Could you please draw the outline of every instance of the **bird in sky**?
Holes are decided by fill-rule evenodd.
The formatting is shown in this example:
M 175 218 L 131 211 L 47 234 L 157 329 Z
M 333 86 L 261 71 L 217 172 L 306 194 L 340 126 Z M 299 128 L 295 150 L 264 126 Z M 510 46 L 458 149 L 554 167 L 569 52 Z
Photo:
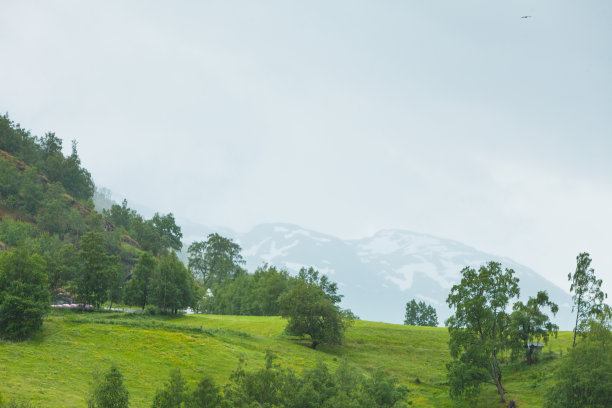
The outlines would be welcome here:
M 527 15 L 520 17 L 523 19 L 531 18 L 533 16 Z

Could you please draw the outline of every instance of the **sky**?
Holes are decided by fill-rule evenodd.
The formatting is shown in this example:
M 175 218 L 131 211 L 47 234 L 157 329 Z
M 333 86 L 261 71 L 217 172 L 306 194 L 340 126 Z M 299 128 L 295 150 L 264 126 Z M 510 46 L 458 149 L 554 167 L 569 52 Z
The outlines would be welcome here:
M 110 189 L 114 195 L 191 221 L 245 231 L 263 222 L 286 222 L 344 238 L 366 237 L 382 229 L 405 229 L 453 239 L 491 253 L 512 258 L 567 289 L 567 274 L 574 270 L 577 253 L 590 251 L 596 273 L 612 296 L 612 25 L 612 2 L 547 0 L 477 1 L 148 1 L 0 1 L 0 110 L 38 136 L 50 130 L 63 139 L 68 154 L 71 140 L 77 139 L 80 158 L 98 185 Z

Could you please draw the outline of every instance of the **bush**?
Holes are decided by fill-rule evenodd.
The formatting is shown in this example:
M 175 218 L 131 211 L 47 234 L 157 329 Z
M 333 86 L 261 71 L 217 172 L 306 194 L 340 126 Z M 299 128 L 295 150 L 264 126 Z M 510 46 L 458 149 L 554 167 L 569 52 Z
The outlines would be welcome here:
M 28 251 L 22 248 L 10 253 L 0 256 L 0 337 L 11 340 L 22 340 L 31 336 L 42 327 L 43 318 L 49 309 L 50 296 L 46 284 L 46 276 L 43 272 L 45 268 L 45 263 L 39 255 L 30 255 Z
M 161 314 L 161 310 L 156 306 L 152 305 L 147 305 L 145 308 L 145 313 L 148 315 L 154 316 L 155 315 L 159 315 Z
M 90 394 L 88 402 L 88 408 L 125 408 L 129 407 L 129 394 L 123 383 L 123 376 L 116 366 L 112 365 L 108 371 L 101 376 L 98 374 L 94 374 L 94 380 L 91 385 Z
M 580 343 L 564 357 L 559 368 L 555 374 L 555 384 L 547 391 L 545 407 L 566 408 L 580 407 L 601 408 L 612 407 L 612 335 L 607 328 L 596 323 L 591 323 L 591 327 L 586 341 Z

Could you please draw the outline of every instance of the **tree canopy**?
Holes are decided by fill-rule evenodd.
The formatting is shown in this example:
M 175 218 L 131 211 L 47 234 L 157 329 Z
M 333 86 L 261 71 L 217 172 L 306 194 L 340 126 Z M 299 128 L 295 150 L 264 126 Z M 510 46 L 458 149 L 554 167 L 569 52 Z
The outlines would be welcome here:
M 310 347 L 315 348 L 321 343 L 334 344 L 343 344 L 344 332 L 351 322 L 344 319 L 344 315 L 336 303 L 340 301 L 340 295 L 336 295 L 337 285 L 328 281 L 326 276 L 319 278 L 318 273 L 312 268 L 308 270 L 304 269 L 291 289 L 279 298 L 281 316 L 289 320 L 285 330 L 289 334 L 297 336 L 309 335 L 312 342 Z
M 43 259 L 37 254 L 31 255 L 27 249 L 22 248 L 0 256 L 0 337 L 12 340 L 22 340 L 29 337 L 41 328 L 44 315 L 49 309 L 50 298 L 46 283 L 46 276 L 44 272 L 45 264 Z
M 406 304 L 405 318 L 404 323 L 405 325 L 424 326 L 437 326 L 438 324 L 437 312 L 433 306 L 429 305 L 422 301 L 417 302 L 413 299 Z
M 568 274 L 568 279 L 571 283 L 570 290 L 572 294 L 573 303 L 572 310 L 576 312 L 576 318 L 574 330 L 573 347 L 576 347 L 576 338 L 577 334 L 584 332 L 588 326 L 589 320 L 601 313 L 604 313 L 604 301 L 608 296 L 601 290 L 602 280 L 596 278 L 594 269 L 590 267 L 592 260 L 587 252 L 582 252 L 577 257 L 577 264 L 575 272 Z

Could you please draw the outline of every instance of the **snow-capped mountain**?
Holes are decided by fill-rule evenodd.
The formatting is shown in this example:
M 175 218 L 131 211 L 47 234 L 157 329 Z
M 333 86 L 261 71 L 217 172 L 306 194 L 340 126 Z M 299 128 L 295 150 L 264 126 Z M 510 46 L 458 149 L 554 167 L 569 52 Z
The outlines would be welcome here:
M 233 239 L 241 246 L 248 270 L 252 271 L 264 263 L 286 268 L 290 273 L 295 273 L 302 267 L 311 266 L 328 276 L 339 285 L 340 293 L 344 295 L 342 306 L 350 309 L 364 320 L 403 323 L 405 304 L 412 299 L 423 300 L 436 308 L 441 326 L 450 313 L 445 301 L 452 286 L 459 281 L 461 270 L 466 266 L 479 266 L 491 260 L 501 262 L 504 268 L 513 268 L 520 280 L 521 300 L 525 301 L 540 290 L 546 290 L 553 301 L 559 305 L 560 311 L 553 320 L 564 330 L 572 329 L 571 302 L 570 295 L 532 270 L 509 259 L 485 253 L 455 241 L 402 230 L 383 230 L 371 237 L 354 240 L 344 240 L 289 224 L 262 224 L 245 233 L 237 233 L 227 229 L 220 230 L 201 227 L 192 224 L 185 230 L 187 246 L 191 241 L 204 240 L 209 233 L 216 232 Z

